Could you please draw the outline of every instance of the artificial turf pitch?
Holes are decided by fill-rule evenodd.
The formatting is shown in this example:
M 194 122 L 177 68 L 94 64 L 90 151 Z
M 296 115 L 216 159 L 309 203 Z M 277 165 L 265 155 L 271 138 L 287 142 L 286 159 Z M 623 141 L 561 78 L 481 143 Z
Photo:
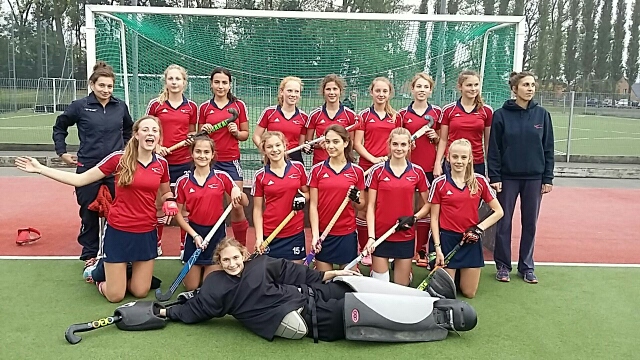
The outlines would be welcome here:
M 640 268 L 553 267 L 540 265 L 536 270 L 541 284 L 534 285 L 526 284 L 513 273 L 511 283 L 499 283 L 493 279 L 493 265 L 487 265 L 483 272 L 477 297 L 468 301 L 478 312 L 478 325 L 474 330 L 457 335 L 451 332 L 445 341 L 426 343 L 398 344 L 343 341 L 314 344 L 310 337 L 299 341 L 279 339 L 269 342 L 246 330 L 233 318 L 216 319 L 197 325 L 169 323 L 165 329 L 145 332 L 122 332 L 114 326 L 79 334 L 84 339 L 77 345 L 69 345 L 64 338 L 65 329 L 73 323 L 86 322 L 111 315 L 118 304 L 111 304 L 99 295 L 94 285 L 85 283 L 81 277 L 82 263 L 77 260 L 1 260 L 0 267 L 2 290 L 0 294 L 0 323 L 1 335 L 0 359 L 166 359 L 189 358 L 232 359 L 421 359 L 426 358 L 471 359 L 633 359 L 637 356 L 640 313 L 638 308 Z M 155 275 L 163 280 L 163 291 L 175 280 L 181 266 L 178 260 L 156 261 Z M 425 269 L 415 267 L 414 288 L 426 274 Z M 121 304 L 134 299 L 127 297 Z M 153 299 L 152 291 L 147 299 Z

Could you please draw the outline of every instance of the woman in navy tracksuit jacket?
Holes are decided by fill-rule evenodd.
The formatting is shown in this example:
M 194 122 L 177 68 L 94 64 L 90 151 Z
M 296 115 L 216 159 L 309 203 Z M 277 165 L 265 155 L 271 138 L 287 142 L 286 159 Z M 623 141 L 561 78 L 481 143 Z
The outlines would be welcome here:
M 511 266 L 511 245 L 512 219 L 517 197 L 520 196 L 522 229 L 517 274 L 530 284 L 539 282 L 534 273 L 534 265 L 533 256 L 536 228 L 542 195 L 551 191 L 554 174 L 554 138 L 551 117 L 548 111 L 532 100 L 535 93 L 535 79 L 533 74 L 528 72 L 514 73 L 510 76 L 509 85 L 516 97 L 505 102 L 503 107 L 494 112 L 488 150 L 488 173 L 491 186 L 496 190 L 498 199 L 504 211 L 504 217 L 498 222 L 494 253 L 494 258 L 497 270 L 496 280 L 508 283 Z

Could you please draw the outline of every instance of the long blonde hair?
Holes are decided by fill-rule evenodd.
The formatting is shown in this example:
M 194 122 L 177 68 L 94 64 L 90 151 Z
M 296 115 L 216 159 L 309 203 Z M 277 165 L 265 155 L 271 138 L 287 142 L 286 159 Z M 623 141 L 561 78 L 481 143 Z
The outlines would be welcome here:
M 264 131 L 260 139 L 260 142 L 258 148 L 263 154 L 263 164 L 267 165 L 271 162 L 265 150 L 266 141 L 270 138 L 275 136 L 281 140 L 285 151 L 287 147 L 287 141 L 283 133 L 279 131 Z M 285 161 L 288 157 L 285 152 Z
M 427 81 L 429 84 L 432 91 L 434 90 L 435 84 L 435 83 L 432 77 L 427 74 L 423 72 L 419 73 L 417 73 L 412 79 L 410 85 L 412 89 L 414 88 L 416 83 L 419 79 L 423 79 Z
M 448 153 L 450 156 L 451 150 L 454 146 L 460 146 L 466 148 L 468 151 L 469 157 L 469 161 L 465 169 L 464 176 L 464 181 L 466 185 L 469 189 L 471 195 L 475 195 L 478 191 L 479 187 L 479 184 L 475 176 L 471 142 L 464 138 L 453 141 L 449 147 Z
M 395 123 L 396 119 L 397 113 L 393 108 L 390 103 L 391 98 L 394 96 L 394 88 L 392 83 L 385 77 L 376 77 L 372 82 L 369 88 L 369 91 L 372 92 L 375 84 L 378 82 L 384 82 L 389 87 L 390 93 L 389 97 L 386 103 L 385 104 L 384 111 L 391 116 L 394 123 Z
M 162 104 L 167 100 L 169 96 L 169 92 L 166 85 L 167 75 L 170 70 L 178 70 L 181 74 L 183 78 L 184 84 L 184 88 L 186 88 L 188 82 L 186 70 L 181 66 L 174 64 L 168 66 L 164 72 L 163 81 L 163 87 L 158 97 L 158 102 Z
M 399 128 L 394 128 L 390 133 L 387 144 L 388 146 L 388 153 L 391 154 L 391 143 L 394 136 L 407 136 L 408 140 L 411 141 L 411 134 L 408 129 L 407 129 L 403 127 L 397 127 Z M 409 147 L 409 155 L 411 151 Z
M 283 92 L 285 87 L 288 82 L 292 81 L 296 82 L 300 84 L 300 91 L 302 92 L 304 84 L 300 78 L 292 76 L 287 76 L 280 82 L 277 98 L 278 105 L 282 106 L 284 102 L 284 95 L 281 95 L 280 92 Z
M 248 250 L 233 237 L 226 237 L 219 242 L 215 249 L 213 259 L 215 264 L 221 265 L 221 252 L 228 247 L 236 247 L 246 260 L 248 254 Z
M 135 135 L 138 131 L 140 127 L 140 123 L 145 120 L 150 119 L 154 120 L 158 124 L 159 130 L 159 138 L 162 138 L 162 128 L 159 119 L 151 115 L 147 115 L 140 118 L 133 124 L 132 131 L 134 135 L 125 146 L 124 153 L 120 159 L 116 173 L 118 176 L 118 180 L 117 185 L 120 187 L 125 187 L 131 185 L 138 162 L 138 154 L 139 142 Z
M 459 75 L 457 83 L 460 88 L 468 78 L 474 76 L 478 78 L 479 80 L 481 79 L 480 75 L 476 72 L 471 70 L 465 70 L 459 74 Z M 476 109 L 479 109 L 483 107 L 485 103 L 480 91 L 479 91 L 475 98 L 474 102 L 476 106 Z

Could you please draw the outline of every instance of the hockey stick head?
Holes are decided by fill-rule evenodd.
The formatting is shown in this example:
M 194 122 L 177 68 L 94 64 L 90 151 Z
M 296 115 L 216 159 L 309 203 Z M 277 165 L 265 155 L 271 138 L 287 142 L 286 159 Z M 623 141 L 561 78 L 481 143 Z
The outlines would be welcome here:
M 78 332 L 84 332 L 94 330 L 99 328 L 108 326 L 117 323 L 123 319 L 119 316 L 109 316 L 101 319 L 92 321 L 87 323 L 74 324 L 68 327 L 65 333 L 65 339 L 71 344 L 75 344 L 79 343 L 83 339 L 79 336 L 75 334 Z
M 426 115 L 425 114 L 424 119 L 428 121 L 427 127 L 432 128 L 435 122 L 435 119 L 430 115 Z
M 172 294 L 171 289 L 167 290 L 167 292 L 163 293 L 162 292 L 160 288 L 157 288 L 155 292 L 155 296 L 158 301 L 164 302 L 169 300 L 170 299 L 171 299 Z

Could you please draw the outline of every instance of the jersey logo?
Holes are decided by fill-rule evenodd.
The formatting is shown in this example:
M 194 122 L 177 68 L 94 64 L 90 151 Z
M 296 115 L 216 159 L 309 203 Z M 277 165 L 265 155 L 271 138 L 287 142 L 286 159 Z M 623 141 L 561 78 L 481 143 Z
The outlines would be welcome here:
M 409 119 L 408 118 L 407 123 L 412 123 L 412 121 L 413 120 Z
M 189 193 L 193 193 L 196 191 L 192 188 L 190 188 L 189 191 Z
M 535 124 L 534 127 L 536 129 L 541 129 L 543 128 L 542 124 Z
M 161 173 L 161 170 L 158 168 L 156 168 L 152 167 L 151 170 L 155 173 Z
M 329 176 L 326 172 L 322 177 L 323 178 L 329 178 Z
M 453 195 L 453 194 L 449 189 L 446 194 L 447 195 Z
M 164 109 L 160 112 L 162 113 L 166 113 L 169 111 L 166 109 Z
M 209 183 L 208 188 L 212 189 L 216 189 L 218 186 L 218 184 L 210 184 Z
M 98 111 L 96 110 L 98 109 L 84 108 L 85 111 L 94 112 Z
M 294 120 L 293 122 L 295 125 L 299 125 L 303 123 L 302 122 L 298 120 Z
M 414 176 L 407 176 L 406 178 L 407 180 L 412 182 L 416 180 L 416 177 Z
M 209 114 L 214 114 L 214 110 L 210 110 Z
M 297 179 L 299 178 L 299 174 L 292 174 L 287 177 L 293 179 Z
M 458 113 L 457 113 L 453 116 L 456 117 L 462 116 Z
M 276 118 L 274 121 L 274 123 L 279 122 L 280 122 L 279 119 Z
M 269 180 L 269 183 L 268 181 L 267 185 L 271 185 L 275 183 L 271 180 Z
M 391 180 L 387 177 L 386 177 L 382 180 L 385 181 L 389 181 Z
M 324 124 L 325 122 L 324 118 L 323 120 L 320 121 L 319 124 Z
M 375 120 L 372 119 L 368 121 L 371 123 L 375 123 Z
M 181 112 L 185 114 L 189 114 L 190 112 L 190 110 L 188 109 L 182 109 Z
M 350 173 L 345 173 L 344 176 L 351 179 L 351 177 L 352 179 L 354 175 Z

